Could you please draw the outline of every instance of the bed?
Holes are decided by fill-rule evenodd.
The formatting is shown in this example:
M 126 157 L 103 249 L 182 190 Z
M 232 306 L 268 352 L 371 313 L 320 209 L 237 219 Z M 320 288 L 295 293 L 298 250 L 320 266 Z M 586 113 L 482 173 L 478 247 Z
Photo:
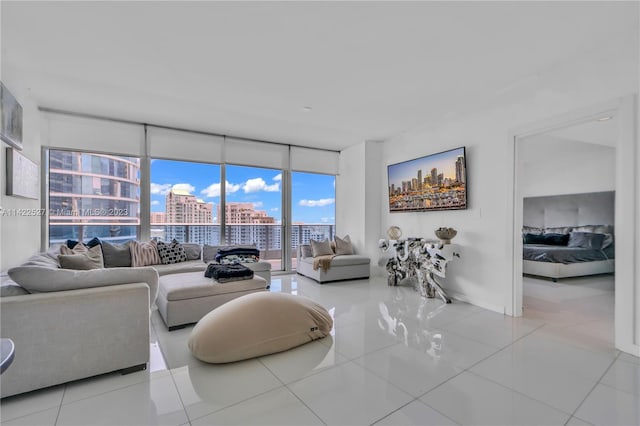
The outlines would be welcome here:
M 563 278 L 611 273 L 615 271 L 615 256 L 613 240 L 613 227 L 609 225 L 587 225 L 585 226 L 550 228 L 543 229 L 528 227 L 523 227 L 523 273 L 526 274 L 550 278 L 555 282 L 559 279 Z

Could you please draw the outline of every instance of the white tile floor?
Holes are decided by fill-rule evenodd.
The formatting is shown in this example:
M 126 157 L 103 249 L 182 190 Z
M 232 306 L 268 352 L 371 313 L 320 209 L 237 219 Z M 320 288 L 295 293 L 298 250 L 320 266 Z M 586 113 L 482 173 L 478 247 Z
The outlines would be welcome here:
M 186 345 L 192 327 L 168 333 L 156 311 L 152 318 L 152 359 L 148 370 L 124 376 L 114 373 L 1 400 L 0 422 L 4 425 L 192 425 L 235 424 L 311 425 L 315 424 L 444 425 L 464 424 L 501 425 L 640 425 L 640 360 L 613 349 L 613 278 L 605 277 L 574 279 L 558 284 L 525 277 L 525 318 L 511 318 L 459 302 L 446 306 L 438 299 L 424 299 L 408 287 L 388 288 L 384 278 L 321 285 L 296 275 L 273 277 L 272 290 L 307 296 L 324 305 L 334 316 L 335 326 L 331 336 L 283 353 L 227 365 L 209 365 L 193 359 Z

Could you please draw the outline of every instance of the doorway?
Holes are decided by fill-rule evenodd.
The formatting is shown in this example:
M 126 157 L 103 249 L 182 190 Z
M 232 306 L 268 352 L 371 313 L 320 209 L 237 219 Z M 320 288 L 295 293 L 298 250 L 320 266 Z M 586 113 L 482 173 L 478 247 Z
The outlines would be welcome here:
M 615 246 L 614 242 L 615 214 L 617 123 L 614 115 L 604 115 L 595 119 L 520 138 L 517 146 L 518 191 L 522 198 L 523 278 L 523 317 L 543 322 L 547 333 L 559 334 L 592 347 L 614 348 Z
M 524 195 L 521 187 L 522 165 L 518 162 L 520 149 L 524 146 L 521 142 L 528 137 L 559 131 L 583 124 L 595 125 L 600 118 L 601 122 L 612 120 L 617 130 L 617 139 L 615 147 L 615 219 L 614 242 L 615 246 L 614 311 L 614 338 L 615 348 L 635 355 L 640 355 L 640 331 L 635 325 L 637 321 L 638 293 L 634 266 L 637 256 L 635 242 L 637 234 L 636 223 L 636 193 L 637 183 L 635 179 L 636 155 L 636 140 L 635 125 L 637 121 L 636 96 L 628 96 L 613 101 L 563 115 L 516 129 L 511 135 L 508 148 L 513 156 L 513 189 L 511 201 L 513 208 L 513 220 L 510 225 L 510 234 L 512 238 L 512 281 L 507 293 L 509 298 L 506 302 L 505 314 L 516 316 L 523 316 L 524 285 L 523 280 L 523 237 Z

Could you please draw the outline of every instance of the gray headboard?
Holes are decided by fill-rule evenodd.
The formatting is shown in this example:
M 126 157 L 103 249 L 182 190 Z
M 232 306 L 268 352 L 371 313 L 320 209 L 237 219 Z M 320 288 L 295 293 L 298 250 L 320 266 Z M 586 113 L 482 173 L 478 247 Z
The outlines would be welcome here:
M 524 198 L 524 210 L 523 225 L 526 226 L 543 228 L 548 227 L 573 226 L 596 225 L 614 225 L 614 217 L 615 191 L 603 192 Z

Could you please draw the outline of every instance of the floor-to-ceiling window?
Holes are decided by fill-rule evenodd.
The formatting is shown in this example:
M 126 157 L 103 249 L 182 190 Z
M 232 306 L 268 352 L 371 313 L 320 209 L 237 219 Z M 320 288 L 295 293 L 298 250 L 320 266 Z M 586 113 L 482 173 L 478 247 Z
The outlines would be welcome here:
M 49 190 L 49 208 L 48 212 L 49 244 L 63 243 L 68 239 L 83 241 L 96 237 L 109 241 L 125 241 L 137 238 L 140 221 L 140 159 L 135 157 L 101 154 L 81 151 L 49 150 L 48 154 Z
M 298 246 L 308 244 L 311 239 L 318 240 L 333 239 L 335 230 L 335 176 L 315 173 L 291 172 L 291 204 L 292 214 L 291 237 L 292 268 L 295 269 Z
M 261 260 L 270 261 L 273 270 L 283 270 L 282 253 L 282 170 L 231 165 L 225 165 L 226 180 L 225 217 L 226 244 L 231 245 L 255 244 L 260 251 Z
M 217 245 L 220 241 L 220 217 L 217 213 L 221 197 L 220 190 L 220 166 L 216 164 L 211 164 L 160 159 L 150 159 L 150 236 L 159 240 L 170 241 L 174 239 L 182 243 L 191 243 Z

